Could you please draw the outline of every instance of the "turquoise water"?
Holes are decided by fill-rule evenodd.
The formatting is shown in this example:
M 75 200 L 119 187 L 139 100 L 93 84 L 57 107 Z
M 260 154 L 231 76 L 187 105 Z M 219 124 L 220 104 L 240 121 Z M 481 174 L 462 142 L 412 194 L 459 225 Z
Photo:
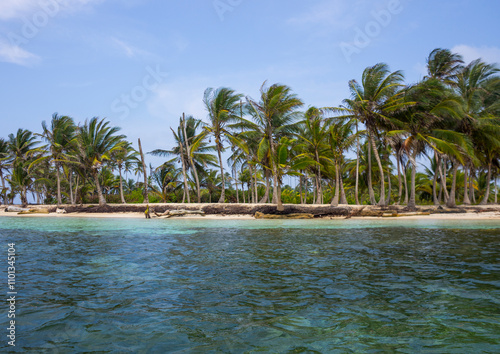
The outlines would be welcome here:
M 6 258 L 8 242 L 15 242 L 17 256 L 17 350 L 21 352 L 48 353 L 101 352 L 143 353 L 355 353 L 359 352 L 440 353 L 500 353 L 500 220 L 467 221 L 387 220 L 191 220 L 52 218 L 4 218 L 0 220 L 0 238 Z M 0 348 L 7 349 L 6 330 Z M 1 287 L 7 289 L 5 271 Z M 5 313 L 1 322 L 5 327 L 8 318 Z

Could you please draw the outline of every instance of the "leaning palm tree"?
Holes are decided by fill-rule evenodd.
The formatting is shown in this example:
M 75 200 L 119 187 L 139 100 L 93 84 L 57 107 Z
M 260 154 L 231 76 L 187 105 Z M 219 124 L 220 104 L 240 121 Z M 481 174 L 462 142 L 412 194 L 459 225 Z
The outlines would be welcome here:
M 237 95 L 233 89 L 222 87 L 217 89 L 209 88 L 205 90 L 203 102 L 208 113 L 208 122 L 204 128 L 207 134 L 213 136 L 215 140 L 215 145 L 217 150 L 222 180 L 221 193 L 219 204 L 225 202 L 225 187 L 224 172 L 222 156 L 224 149 L 224 140 L 226 139 L 237 145 L 237 138 L 227 129 L 227 125 L 239 119 L 241 93 Z
M 77 140 L 80 164 L 92 176 L 98 195 L 100 207 L 106 205 L 106 200 L 103 195 L 99 179 L 101 170 L 105 161 L 111 159 L 112 153 L 121 148 L 122 142 L 126 136 L 116 134 L 121 129 L 118 127 L 110 127 L 108 122 L 103 119 L 95 117 L 89 120 L 86 120 L 83 126 L 79 127 L 78 131 Z
M 67 116 L 60 116 L 54 113 L 52 117 L 50 129 L 44 120 L 42 123 L 43 133 L 41 135 L 48 144 L 49 154 L 43 156 L 34 162 L 35 165 L 43 160 L 50 160 L 54 165 L 56 174 L 57 190 L 57 204 L 58 206 L 62 204 L 61 191 L 61 180 L 60 175 L 61 171 L 61 167 L 63 167 L 63 161 L 68 160 L 68 155 L 67 153 L 72 142 L 75 138 L 76 127 L 72 118 Z
M 345 105 L 332 111 L 343 113 L 342 118 L 355 118 L 361 123 L 365 125 L 370 148 L 372 149 L 379 168 L 380 178 L 380 196 L 379 205 L 385 205 L 385 186 L 384 171 L 376 143 L 378 139 L 379 132 L 381 128 L 389 129 L 393 128 L 397 121 L 391 116 L 410 104 L 403 99 L 403 93 L 400 89 L 403 85 L 403 75 L 401 71 L 390 72 L 389 67 L 382 62 L 371 67 L 366 68 L 363 73 L 361 84 L 354 80 L 349 81 L 349 87 L 351 94 L 351 98 L 343 100 Z M 368 186 L 371 198 L 373 201 L 373 191 L 370 180 Z
M 277 145 L 282 138 L 296 130 L 296 122 L 299 115 L 298 109 L 303 106 L 303 102 L 292 92 L 291 88 L 285 85 L 276 84 L 266 87 L 266 82 L 264 82 L 260 90 L 261 96 L 259 102 L 247 97 L 247 101 L 255 123 L 259 126 L 264 135 L 260 145 L 269 146 L 269 152 L 274 186 L 273 193 L 273 203 L 276 203 L 278 210 L 283 210 L 280 187 L 281 183 L 279 176 L 279 161 Z

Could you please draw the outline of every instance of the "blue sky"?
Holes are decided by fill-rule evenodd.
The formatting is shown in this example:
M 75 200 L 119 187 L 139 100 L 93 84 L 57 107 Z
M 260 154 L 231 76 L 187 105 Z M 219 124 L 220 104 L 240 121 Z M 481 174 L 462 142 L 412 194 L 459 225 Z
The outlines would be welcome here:
M 256 98 L 263 82 L 288 84 L 304 100 L 307 106 L 337 106 L 348 95 L 347 82 L 351 79 L 359 79 L 364 68 L 380 62 L 387 62 L 392 70 L 403 70 L 408 82 L 418 81 L 425 74 L 425 59 L 431 50 L 438 47 L 449 48 L 463 55 L 467 61 L 480 57 L 489 62 L 500 62 L 500 43 L 498 19 L 500 2 L 483 0 L 370 0 L 313 0 L 307 1 L 217 0 L 164 1 L 154 0 L 2 0 L 0 4 L 0 96 L 1 138 L 22 128 L 40 132 L 42 119 L 49 121 L 54 112 L 72 116 L 78 123 L 94 116 L 105 117 L 122 130 L 134 144 L 141 138 L 144 150 L 173 147 L 169 126 L 175 127 L 182 112 L 205 120 L 206 115 L 202 103 L 203 92 L 208 87 L 228 86 L 243 94 Z M 149 161 L 158 166 L 159 160 L 148 157 Z

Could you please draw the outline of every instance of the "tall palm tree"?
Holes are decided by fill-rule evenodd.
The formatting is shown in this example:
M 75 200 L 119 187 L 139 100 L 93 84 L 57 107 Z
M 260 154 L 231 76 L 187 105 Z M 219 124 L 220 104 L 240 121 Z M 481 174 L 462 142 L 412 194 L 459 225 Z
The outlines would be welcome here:
M 80 162 L 83 168 L 92 176 L 98 195 L 100 207 L 106 205 L 106 200 L 103 195 L 99 179 L 101 170 L 105 161 L 110 160 L 113 153 L 117 150 L 121 148 L 122 142 L 126 137 L 123 135 L 116 135 L 121 128 L 109 126 L 110 122 L 96 117 L 86 121 L 83 126 L 79 127 L 78 132 L 77 139 Z
M 463 59 L 461 55 L 452 52 L 448 49 L 436 48 L 429 55 L 427 59 L 427 70 L 428 74 L 423 80 L 430 79 L 440 80 L 443 84 L 450 86 L 455 86 L 457 75 L 463 67 Z
M 351 98 L 343 100 L 345 105 L 333 110 L 343 113 L 345 118 L 355 118 L 366 127 L 368 140 L 379 168 L 380 178 L 380 196 L 379 205 L 385 205 L 385 186 L 384 171 L 376 143 L 381 128 L 389 129 L 393 128 L 395 121 L 392 115 L 396 112 L 405 108 L 409 103 L 404 101 L 402 87 L 404 78 L 401 71 L 390 72 L 389 67 L 382 62 L 371 67 L 366 68 L 363 73 L 361 84 L 354 80 L 349 81 L 349 87 L 351 94 Z M 371 183 L 368 185 L 371 196 L 373 194 Z
M 60 116 L 55 112 L 52 117 L 50 129 L 47 125 L 45 121 L 42 121 L 42 125 L 43 133 L 41 135 L 48 144 L 49 154 L 42 157 L 35 161 L 34 162 L 35 164 L 47 159 L 53 163 L 55 168 L 57 185 L 57 204 L 58 206 L 62 204 L 61 191 L 61 180 L 60 175 L 63 162 L 68 160 L 68 155 L 67 153 L 75 137 L 76 127 L 72 118 L 67 116 Z
M 273 194 L 273 202 L 277 204 L 278 210 L 284 210 L 281 199 L 281 182 L 279 178 L 278 153 L 277 145 L 281 138 L 293 132 L 296 128 L 295 124 L 299 114 L 298 109 L 303 106 L 303 102 L 292 92 L 291 88 L 285 85 L 276 84 L 266 87 L 266 82 L 264 82 L 260 90 L 260 99 L 258 102 L 247 97 L 247 100 L 254 120 L 264 134 L 263 138 L 259 145 L 269 146 L 269 151 L 274 185 Z
M 221 191 L 221 195 L 218 202 L 222 204 L 225 200 L 225 186 L 223 162 L 222 157 L 222 153 L 225 149 L 224 144 L 224 140 L 226 139 L 237 145 L 238 139 L 227 129 L 227 125 L 238 120 L 240 117 L 239 115 L 241 94 L 236 94 L 234 90 L 224 87 L 216 89 L 206 88 L 203 101 L 208 114 L 208 122 L 204 128 L 208 134 L 214 137 L 215 141 L 222 180 Z

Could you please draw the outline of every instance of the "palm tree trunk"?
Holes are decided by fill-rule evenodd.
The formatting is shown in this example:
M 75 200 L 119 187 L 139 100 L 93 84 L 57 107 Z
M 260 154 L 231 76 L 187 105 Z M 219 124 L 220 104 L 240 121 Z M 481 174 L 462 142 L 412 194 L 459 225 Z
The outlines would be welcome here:
M 269 172 L 267 168 L 264 167 L 264 172 L 265 176 L 266 186 L 265 193 L 263 197 L 259 202 L 260 203 L 268 203 L 269 200 L 270 188 Z
M 468 166 L 466 165 L 464 165 L 464 195 L 463 204 L 466 205 L 470 205 L 470 199 L 468 193 Z
M 436 167 L 435 168 L 433 180 L 433 204 L 435 205 L 439 205 L 440 203 L 437 196 L 437 181 L 438 175 L 439 159 L 439 155 L 434 151 Z
M 235 184 L 236 194 L 237 203 L 239 204 L 239 192 L 238 185 L 237 172 L 235 167 L 233 164 L 233 172 Z
M 340 204 L 344 204 L 342 205 L 348 204 L 348 203 L 345 192 L 344 187 L 343 179 L 342 174 L 339 174 L 340 193 Z
M 147 174 L 145 161 L 144 156 L 142 149 L 141 142 L 140 138 L 139 137 L 138 142 L 139 150 L 140 154 L 143 172 L 144 180 L 144 190 L 143 195 L 144 193 L 144 198 L 143 203 L 149 203 L 149 191 Z
M 443 158 L 443 175 L 441 179 L 442 181 L 442 186 L 444 193 L 444 200 L 445 204 L 447 204 L 449 199 L 449 196 L 447 188 L 447 157 Z
M 447 206 L 451 208 L 456 207 L 455 193 L 456 187 L 456 180 L 458 168 L 458 164 L 455 160 L 453 163 L 453 171 L 452 184 L 449 197 L 448 199 Z
M 359 198 L 359 167 L 360 153 L 360 149 L 359 136 L 357 136 L 356 139 L 357 150 L 356 153 L 356 167 L 355 186 L 355 201 L 356 205 L 360 205 Z M 356 121 L 356 136 L 358 133 L 358 125 Z
M 339 169 L 337 161 L 335 161 L 335 170 L 336 174 L 335 181 L 335 193 L 333 198 L 331 202 L 331 206 L 338 206 L 339 202 L 339 196 L 340 192 L 339 183 L 340 185 L 339 178 Z
M 397 166 L 398 176 L 398 199 L 396 203 L 396 205 L 399 205 L 401 203 L 402 193 L 402 185 L 401 168 L 400 155 L 398 151 L 396 153 Z
M 308 180 L 307 176 L 308 175 L 304 176 L 304 203 L 307 204 L 308 190 Z
M 498 204 L 498 195 L 497 180 L 498 177 L 496 175 L 494 180 L 495 192 L 495 196 L 494 203 L 497 204 Z
M 201 203 L 201 192 L 199 178 L 193 159 L 192 152 L 189 145 L 188 138 L 186 130 L 185 118 L 185 114 L 183 112 L 183 118 L 181 122 L 182 128 L 183 126 L 184 136 L 184 140 L 186 145 L 186 149 L 190 162 L 191 168 L 192 168 L 196 184 L 197 190 L 197 203 Z
M 482 201 L 481 200 L 480 205 L 486 205 L 488 202 L 490 191 L 491 172 L 492 168 L 492 162 L 490 161 L 488 165 L 488 172 L 486 182 L 486 191 Z
M 59 166 L 56 162 L 55 166 L 56 170 L 57 189 L 57 204 L 59 207 L 62 203 L 61 192 L 60 173 L 59 168 Z
M 256 205 L 258 202 L 258 179 L 257 172 L 258 174 L 257 167 L 258 166 L 254 166 L 254 183 L 255 201 Z
M 412 165 L 411 178 L 411 187 L 410 198 L 408 203 L 408 207 L 411 211 L 416 209 L 416 190 L 415 181 L 417 164 L 416 161 L 416 151 L 411 155 L 409 155 L 410 160 Z
M 74 203 L 73 186 L 73 173 L 71 169 L 69 169 L 68 174 L 69 189 L 70 195 L 70 204 L 73 205 Z
M 77 173 L 76 183 L 74 192 L 75 194 L 74 202 L 73 206 L 74 205 L 77 203 L 78 195 L 79 179 L 80 176 Z
M 2 184 L 2 193 L 3 201 L 4 205 L 7 205 L 8 203 L 6 189 L 5 185 L 5 181 L 2 170 L 0 168 L 0 177 Z
M 388 193 L 386 203 L 386 205 L 390 205 L 391 201 L 392 184 L 391 181 L 391 173 L 389 169 L 388 171 L 387 181 L 388 183 Z
M 407 173 L 407 171 L 409 160 L 405 165 L 403 169 L 403 174 L 405 191 L 405 195 L 404 204 L 407 205 L 408 205 L 409 201 L 408 192 Z
M 382 206 L 386 206 L 385 199 L 385 180 L 383 168 L 376 144 L 373 138 L 373 134 L 369 129 L 370 140 L 373 150 L 373 152 L 379 168 L 380 177 L 381 181 L 380 198 L 378 205 Z
M 221 149 L 220 144 L 218 138 L 216 142 L 216 143 L 218 154 L 219 161 L 220 167 L 222 184 L 221 189 L 221 195 L 219 199 L 218 203 L 224 203 L 225 201 L 225 181 L 223 164 L 222 160 Z
M 303 195 L 303 180 L 302 182 L 303 176 L 301 176 L 303 175 L 299 176 L 299 187 L 300 199 L 300 203 L 301 205 L 304 204 Z
M 473 168 L 471 168 L 469 178 L 469 194 L 471 198 L 471 201 L 474 205 L 476 202 L 474 185 L 474 178 L 475 172 Z
M 182 142 L 181 144 L 181 139 L 177 139 L 179 140 L 179 145 L 181 156 L 180 160 L 181 160 L 182 169 L 182 173 L 184 181 L 184 191 L 182 203 L 184 203 L 187 195 L 187 202 L 190 203 L 190 199 L 188 185 L 187 177 L 186 172 L 186 168 L 184 158 L 184 150 Z M 176 136 L 175 131 L 171 128 L 170 128 L 175 136 Z
M 368 159 L 368 172 L 367 170 L 368 176 L 368 187 L 370 203 L 371 205 L 375 205 L 376 203 L 372 182 L 372 162 L 371 155 L 372 157 L 371 149 L 371 145 L 369 141 L 367 141 Z
M 28 203 L 27 198 L 27 188 L 24 184 L 21 189 L 21 202 L 23 207 L 27 207 Z
M 127 203 L 126 202 L 124 198 L 123 188 L 122 177 L 122 169 L 120 165 L 119 167 L 119 183 L 120 191 L 121 203 L 123 204 Z
M 275 158 L 275 149 L 274 144 L 273 137 L 271 132 L 268 132 L 268 137 L 270 144 L 271 162 L 272 166 L 273 182 L 274 186 L 273 193 L 273 202 L 275 201 L 277 205 L 277 210 L 279 211 L 283 211 L 284 207 L 281 200 L 281 189 L 279 183 L 279 178 L 276 163 L 274 160 Z
M 98 195 L 99 202 L 99 206 L 104 206 L 106 205 L 106 201 L 102 192 L 102 191 L 99 180 L 99 175 L 96 171 L 94 174 L 94 180 L 95 182 Z
M 256 203 L 254 189 L 254 180 L 253 165 L 250 164 L 249 167 L 249 175 L 250 179 L 249 192 L 251 196 L 251 203 L 254 204 Z M 250 200 L 250 195 L 249 197 L 249 202 Z

